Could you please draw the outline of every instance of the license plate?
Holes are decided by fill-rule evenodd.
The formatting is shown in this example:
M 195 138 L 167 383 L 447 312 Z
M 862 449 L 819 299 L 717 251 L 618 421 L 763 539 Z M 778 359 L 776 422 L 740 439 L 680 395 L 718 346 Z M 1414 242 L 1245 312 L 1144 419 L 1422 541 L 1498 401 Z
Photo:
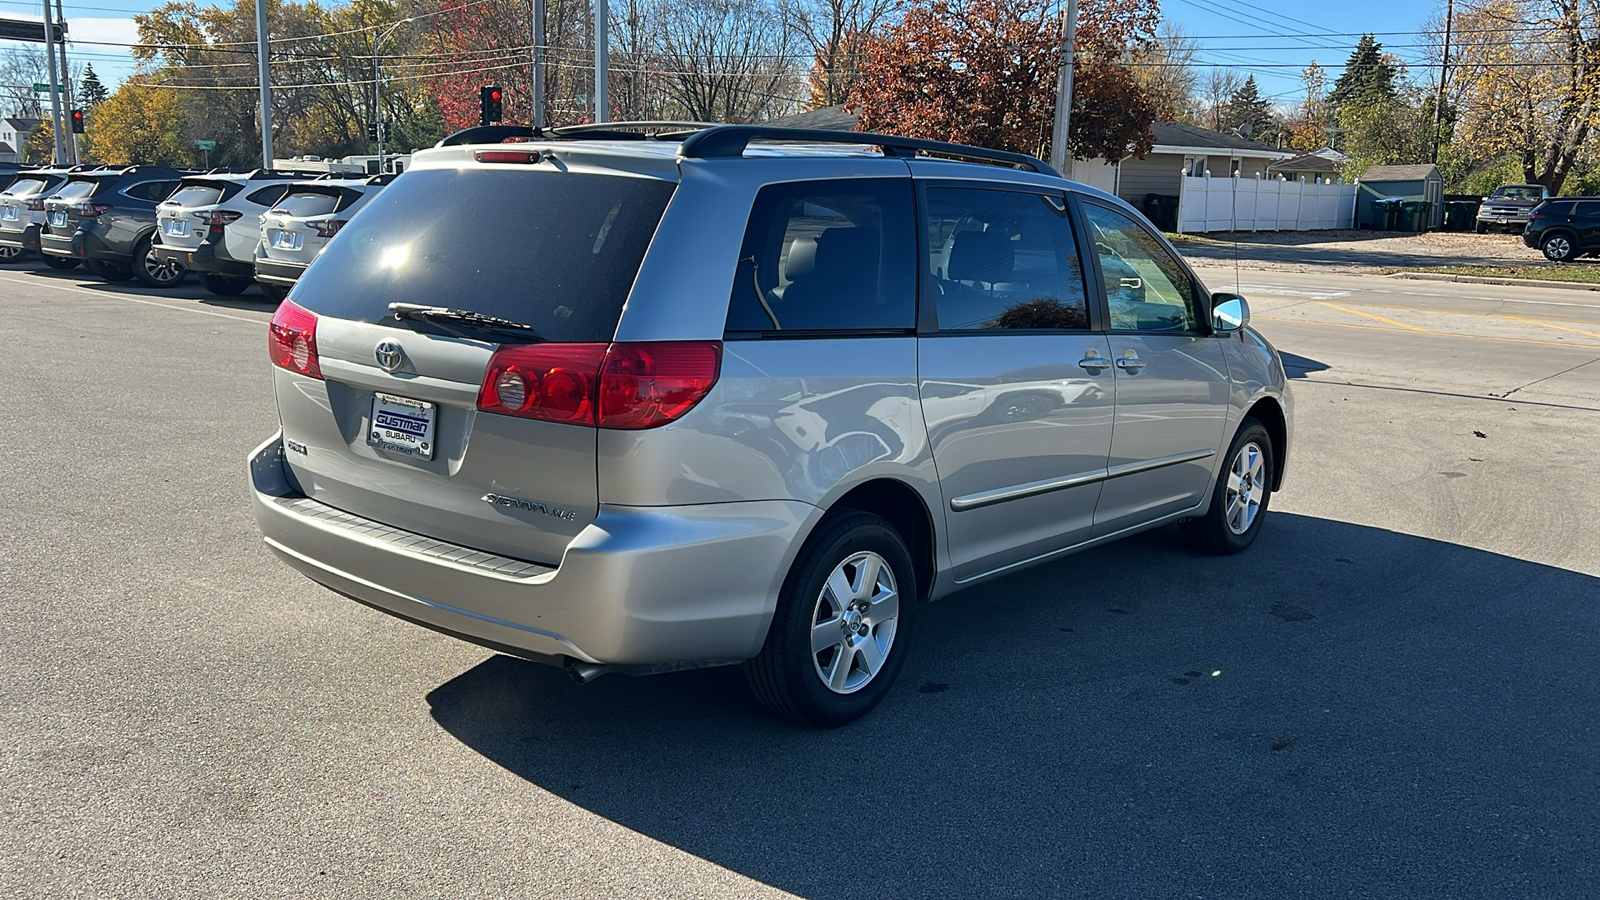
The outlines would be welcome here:
M 367 443 L 381 449 L 425 459 L 433 459 L 436 412 L 437 408 L 434 403 L 410 399 L 382 393 L 374 393 Z
M 162 230 L 164 234 L 176 237 L 184 237 L 189 235 L 190 229 L 189 223 L 185 221 L 174 219 L 168 219 L 163 222 Z
M 65 226 L 68 221 L 68 215 L 64 212 L 52 212 L 49 217 L 51 226 Z
M 276 249 L 293 251 L 300 249 L 302 237 L 298 232 L 286 231 L 274 231 L 271 235 L 272 247 Z
M 19 213 L 18 208 L 11 206 L 0 208 L 0 218 L 9 221 L 15 221 L 19 219 Z

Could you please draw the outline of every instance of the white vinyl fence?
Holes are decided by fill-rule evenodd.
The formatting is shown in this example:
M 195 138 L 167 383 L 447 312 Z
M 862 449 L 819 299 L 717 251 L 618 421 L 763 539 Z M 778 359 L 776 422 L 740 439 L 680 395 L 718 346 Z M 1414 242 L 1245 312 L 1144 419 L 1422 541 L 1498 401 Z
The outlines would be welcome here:
M 1260 177 L 1241 179 L 1238 175 L 1214 179 L 1208 174 L 1200 177 L 1186 176 L 1181 178 L 1177 231 L 1183 233 L 1222 231 L 1272 231 L 1346 229 L 1354 224 L 1356 185 L 1339 182 L 1315 183 Z

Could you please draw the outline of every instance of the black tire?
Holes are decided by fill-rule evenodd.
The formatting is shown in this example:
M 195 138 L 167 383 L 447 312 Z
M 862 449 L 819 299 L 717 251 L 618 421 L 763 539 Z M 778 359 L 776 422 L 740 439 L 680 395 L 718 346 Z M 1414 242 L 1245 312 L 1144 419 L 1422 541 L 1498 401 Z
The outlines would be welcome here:
M 93 274 L 108 282 L 125 282 L 134 278 L 133 270 L 128 266 L 119 262 L 100 260 L 87 260 L 83 262 L 87 269 Z
M 215 296 L 235 296 L 241 294 L 249 288 L 254 281 L 248 277 L 230 276 L 209 273 L 205 273 L 200 277 L 206 290 Z
M 888 693 L 907 656 L 911 620 L 919 590 L 911 557 L 903 538 L 886 520 L 866 512 L 846 511 L 824 520 L 802 549 L 782 587 L 771 626 L 760 655 L 744 664 L 745 677 L 755 697 L 772 712 L 813 727 L 838 727 L 861 717 L 877 706 Z M 843 615 L 835 615 L 832 589 L 827 588 L 830 576 L 839 568 L 864 588 L 865 566 L 850 567 L 852 557 L 873 556 L 888 570 L 896 601 L 894 618 L 876 622 L 860 616 L 851 599 Z M 813 627 L 832 628 L 837 620 L 842 639 L 839 646 L 813 651 Z M 876 672 L 867 673 L 869 654 L 858 652 L 869 643 L 883 656 Z M 838 679 L 849 692 L 837 692 L 824 681 L 823 667 L 837 674 Z M 854 621 L 867 631 L 851 634 L 844 629 Z M 892 620 L 887 649 L 883 649 L 884 626 Z M 874 580 L 874 590 L 884 585 L 881 577 Z M 850 686 L 851 675 L 859 678 L 859 686 Z
M 282 303 L 286 298 L 290 289 L 279 285 L 263 282 L 259 282 L 262 293 L 273 303 Z
M 0 247 L 0 264 L 9 264 L 19 261 L 23 258 L 25 251 L 19 247 Z
M 1547 235 L 1541 239 L 1540 246 L 1541 251 L 1548 260 L 1559 263 L 1566 262 L 1576 257 L 1577 253 L 1575 240 L 1569 235 L 1563 232 L 1556 232 Z
M 1247 417 L 1230 446 L 1213 490 L 1209 510 L 1202 516 L 1180 522 L 1180 529 L 1195 547 L 1204 552 L 1220 555 L 1234 554 L 1247 549 L 1259 534 L 1266 518 L 1276 474 L 1276 454 L 1270 435 L 1261 422 Z M 1261 467 L 1244 499 L 1245 507 L 1258 498 L 1255 511 L 1242 531 L 1236 531 L 1237 520 L 1231 525 L 1230 495 L 1236 493 L 1228 486 L 1236 464 L 1250 445 L 1256 446 L 1261 458 Z
M 1481 235 L 1487 233 L 1487 228 L 1485 224 L 1481 222 L 1475 222 L 1475 232 Z
M 153 253 L 151 236 L 146 236 L 136 243 L 132 258 L 132 271 L 142 285 L 153 288 L 168 289 L 176 287 L 187 278 L 188 270 L 176 262 L 159 260 Z
M 81 262 L 77 259 L 60 257 L 47 254 L 40 254 L 46 265 L 53 269 L 62 270 L 66 270 L 77 268 Z

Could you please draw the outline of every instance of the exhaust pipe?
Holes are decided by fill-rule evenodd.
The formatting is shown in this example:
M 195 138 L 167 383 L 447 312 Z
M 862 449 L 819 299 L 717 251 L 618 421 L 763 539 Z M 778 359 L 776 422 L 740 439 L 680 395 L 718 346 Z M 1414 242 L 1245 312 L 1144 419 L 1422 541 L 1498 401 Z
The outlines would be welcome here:
M 586 684 L 611 671 L 611 667 L 599 664 L 576 661 L 571 661 L 565 668 L 566 673 L 578 684 Z

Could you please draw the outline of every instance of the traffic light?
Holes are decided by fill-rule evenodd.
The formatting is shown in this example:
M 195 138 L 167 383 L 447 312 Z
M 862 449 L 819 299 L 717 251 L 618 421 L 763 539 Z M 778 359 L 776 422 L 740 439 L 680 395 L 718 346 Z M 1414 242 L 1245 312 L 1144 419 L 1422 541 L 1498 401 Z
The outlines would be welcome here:
M 71 132 L 81 134 L 85 132 L 85 111 L 81 109 L 74 109 L 70 111 Z
M 481 125 L 487 125 L 501 121 L 503 117 L 503 97 L 501 89 L 497 86 L 482 86 L 480 90 Z
M 386 123 L 380 123 L 376 124 L 368 123 L 366 130 L 367 137 L 369 142 L 375 143 L 379 140 L 380 134 L 386 139 L 389 135 L 389 130 Z

